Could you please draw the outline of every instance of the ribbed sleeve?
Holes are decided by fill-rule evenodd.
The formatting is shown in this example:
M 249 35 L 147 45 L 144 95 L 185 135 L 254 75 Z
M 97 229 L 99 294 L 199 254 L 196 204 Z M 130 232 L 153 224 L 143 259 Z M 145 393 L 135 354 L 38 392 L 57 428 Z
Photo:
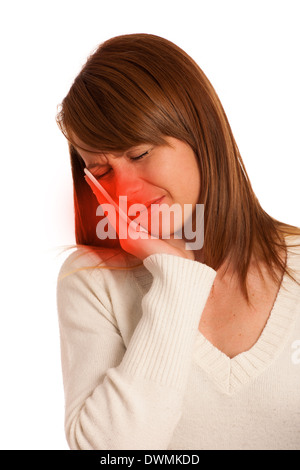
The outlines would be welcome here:
M 193 261 L 167 254 L 154 254 L 144 260 L 145 267 L 152 273 L 154 280 L 151 288 L 142 301 L 143 316 L 137 327 L 119 369 L 131 374 L 150 379 L 164 386 L 172 387 L 182 391 L 185 387 L 194 343 L 200 318 L 216 275 L 215 271 L 207 266 Z
M 117 322 L 117 312 L 110 312 L 110 298 L 119 295 L 114 285 L 107 282 L 99 283 L 99 276 L 93 277 L 89 271 L 82 270 L 63 279 L 57 286 L 57 298 L 61 337 L 63 375 L 66 400 L 66 436 L 71 449 L 85 450 L 142 449 L 167 449 L 175 428 L 182 414 L 183 400 L 199 321 L 217 272 L 203 264 L 169 254 L 154 254 L 145 259 L 143 263 L 153 276 L 153 282 L 150 289 L 142 299 L 142 314 L 126 350 Z

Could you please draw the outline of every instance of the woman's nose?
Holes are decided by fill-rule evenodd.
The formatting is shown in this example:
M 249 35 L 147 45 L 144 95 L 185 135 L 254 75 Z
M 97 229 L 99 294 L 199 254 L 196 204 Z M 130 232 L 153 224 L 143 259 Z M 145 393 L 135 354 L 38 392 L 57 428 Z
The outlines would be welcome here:
M 128 201 L 134 199 L 134 195 L 138 194 L 142 195 L 143 183 L 139 174 L 137 170 L 132 168 L 132 165 L 128 164 L 126 165 L 122 165 L 117 169 L 115 170 L 114 185 L 115 185 L 114 192 L 116 199 L 117 204 L 120 196 L 127 196 Z

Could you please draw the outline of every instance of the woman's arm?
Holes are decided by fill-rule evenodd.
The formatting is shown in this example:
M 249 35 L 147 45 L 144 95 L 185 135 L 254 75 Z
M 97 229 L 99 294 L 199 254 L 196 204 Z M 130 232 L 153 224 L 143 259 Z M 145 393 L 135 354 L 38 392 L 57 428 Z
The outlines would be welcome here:
M 183 400 L 192 358 L 192 354 L 199 321 L 217 272 L 206 265 L 169 254 L 154 254 L 145 259 L 143 263 L 153 276 L 152 286 L 142 300 L 142 315 L 126 349 L 112 308 L 111 296 L 118 296 L 106 288 L 103 270 L 83 270 L 66 277 L 58 282 L 57 295 L 61 340 L 62 361 L 66 406 L 66 435 L 70 448 L 81 450 L 167 449 L 182 412 Z

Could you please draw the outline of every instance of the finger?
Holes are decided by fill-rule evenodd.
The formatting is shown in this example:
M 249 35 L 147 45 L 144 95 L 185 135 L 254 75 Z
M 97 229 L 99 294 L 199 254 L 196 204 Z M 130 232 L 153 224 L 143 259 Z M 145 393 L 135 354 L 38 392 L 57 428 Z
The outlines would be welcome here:
M 106 199 L 96 186 L 91 180 L 91 179 L 86 176 L 84 176 L 85 180 L 90 187 L 97 200 L 100 203 L 98 204 L 105 203 L 108 201 Z
M 103 206 L 103 210 L 106 212 L 106 216 L 110 223 L 113 227 L 117 234 L 120 239 L 125 239 L 130 238 L 134 240 L 141 238 L 143 239 L 148 238 L 149 235 L 147 231 L 141 227 L 140 227 L 128 217 L 127 212 L 123 212 L 123 211 L 116 203 L 112 203 L 103 193 L 96 185 L 90 177 L 84 176 L 86 181 L 89 185 L 92 191 L 96 197 L 99 204 Z M 109 210 L 102 205 L 105 204 L 109 206 Z M 146 233 L 148 235 L 143 235 L 142 232 Z

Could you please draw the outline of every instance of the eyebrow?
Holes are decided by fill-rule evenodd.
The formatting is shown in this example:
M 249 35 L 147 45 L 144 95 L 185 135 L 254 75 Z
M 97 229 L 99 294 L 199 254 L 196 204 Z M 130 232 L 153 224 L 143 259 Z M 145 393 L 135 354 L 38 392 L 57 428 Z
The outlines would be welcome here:
M 103 167 L 108 165 L 109 163 L 108 161 L 104 163 L 98 162 L 94 162 L 88 165 L 86 168 L 89 170 L 96 167 Z M 120 155 L 116 155 L 115 158 L 118 158 L 122 156 L 124 154 L 118 154 Z
M 90 170 L 96 167 L 103 167 L 108 165 L 109 163 L 110 162 L 102 163 L 98 162 L 94 162 L 85 167 L 89 170 Z M 125 156 L 127 156 L 127 154 L 136 149 L 137 150 L 139 150 L 139 147 L 142 145 L 138 145 L 132 147 L 125 152 Z M 117 152 L 116 158 L 120 157 L 124 154 L 121 152 Z M 79 154 L 78 150 L 77 151 Z
M 97 163 L 93 163 L 85 167 L 89 170 L 92 169 L 96 167 L 102 167 L 107 165 L 109 163 L 104 163 L 102 164 L 98 162 L 99 163 L 95 162 Z
M 94 162 L 90 164 L 86 167 L 88 170 L 92 169 L 96 167 L 103 167 L 108 165 L 109 164 L 108 160 L 106 163 Z M 126 157 L 131 150 L 137 149 L 138 151 L 138 147 L 133 147 L 126 152 L 124 154 Z M 115 158 L 119 158 L 119 157 L 123 156 L 123 153 L 119 152 L 121 153 L 116 152 L 118 153 L 115 156 Z

